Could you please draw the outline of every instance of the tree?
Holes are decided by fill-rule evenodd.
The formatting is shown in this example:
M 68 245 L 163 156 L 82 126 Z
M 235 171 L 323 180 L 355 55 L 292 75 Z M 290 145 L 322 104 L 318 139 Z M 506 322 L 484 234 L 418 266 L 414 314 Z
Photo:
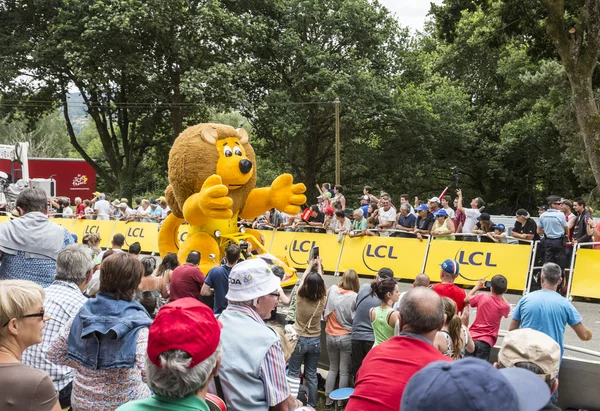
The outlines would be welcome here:
M 547 33 L 559 55 L 570 82 L 572 101 L 588 160 L 595 180 L 597 189 L 600 189 L 600 115 L 595 97 L 593 85 L 593 76 L 597 66 L 600 55 L 600 13 L 598 0 L 585 0 L 584 4 L 578 8 L 576 18 L 570 19 L 566 13 L 564 0 L 540 0 L 548 14 L 547 21 Z
M 61 105 L 71 143 L 79 154 L 95 168 L 108 190 L 130 198 L 135 188 L 139 169 L 148 154 L 154 153 L 158 163 L 164 170 L 169 146 L 188 122 L 198 123 L 205 113 L 204 107 L 191 103 L 181 89 L 182 77 L 193 68 L 201 70 L 221 61 L 226 61 L 230 36 L 226 33 L 228 16 L 217 0 L 125 0 L 47 0 L 26 0 L 6 3 L 0 11 L 0 67 L 4 101 L 44 101 L 42 109 L 49 110 Z M 69 109 L 68 90 L 74 87 L 79 91 L 85 109 L 96 129 L 108 167 L 102 167 L 79 142 L 71 120 Z M 31 115 L 31 104 L 15 107 Z

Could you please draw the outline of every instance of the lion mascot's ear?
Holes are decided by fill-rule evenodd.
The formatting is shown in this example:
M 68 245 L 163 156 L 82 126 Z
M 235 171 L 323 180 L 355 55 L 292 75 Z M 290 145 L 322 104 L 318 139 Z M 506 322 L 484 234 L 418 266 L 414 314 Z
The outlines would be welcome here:
M 203 130 L 201 136 L 203 140 L 207 143 L 214 145 L 216 145 L 218 136 L 218 133 L 216 129 L 212 127 L 208 127 Z
M 248 134 L 246 130 L 242 128 L 239 128 L 236 130 L 240 140 L 240 143 L 244 144 L 248 143 L 249 139 L 249 138 Z

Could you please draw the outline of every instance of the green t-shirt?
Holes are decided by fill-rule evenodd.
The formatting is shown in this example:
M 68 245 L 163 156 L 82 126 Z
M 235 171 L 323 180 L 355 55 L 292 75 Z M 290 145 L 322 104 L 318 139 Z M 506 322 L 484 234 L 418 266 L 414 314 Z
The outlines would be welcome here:
M 367 229 L 367 222 L 366 218 L 363 217 L 360 221 L 354 220 L 353 225 L 353 230 L 356 231 L 362 231 Z
M 155 395 L 147 399 L 132 401 L 117 408 L 117 411 L 156 411 L 163 410 L 186 411 L 190 410 L 203 411 L 210 411 L 208 406 L 205 401 L 194 395 L 183 398 L 169 398 Z

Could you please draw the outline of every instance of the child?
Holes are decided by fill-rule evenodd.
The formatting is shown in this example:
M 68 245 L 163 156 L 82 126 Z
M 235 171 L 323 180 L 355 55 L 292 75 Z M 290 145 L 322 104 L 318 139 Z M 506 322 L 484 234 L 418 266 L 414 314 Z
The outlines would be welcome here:
M 491 281 L 491 293 L 482 293 L 474 294 L 479 290 L 485 287 L 485 279 L 481 279 L 478 283 L 469 293 L 465 299 L 465 304 L 478 308 L 475 320 L 470 328 L 471 336 L 475 343 L 475 351 L 470 355 L 488 361 L 490 356 L 491 347 L 493 347 L 497 341 L 501 318 L 503 317 L 507 318 L 510 312 L 510 305 L 504 297 L 507 287 L 507 281 L 505 277 L 501 275 L 495 275 Z
M 139 301 L 140 303 L 146 310 L 153 320 L 157 314 L 155 312 L 157 304 L 157 300 L 155 296 L 151 291 L 142 291 Z
M 491 227 L 491 232 L 487 233 L 488 237 L 492 239 L 494 242 L 498 243 L 502 243 L 506 244 L 507 242 L 504 224 L 496 224 Z

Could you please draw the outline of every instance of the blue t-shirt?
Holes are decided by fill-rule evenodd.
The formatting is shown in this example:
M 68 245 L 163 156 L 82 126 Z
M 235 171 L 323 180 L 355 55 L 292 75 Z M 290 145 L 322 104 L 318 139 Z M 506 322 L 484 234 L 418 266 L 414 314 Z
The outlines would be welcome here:
M 546 290 L 538 290 L 523 297 L 515 307 L 512 318 L 520 322 L 520 328 L 530 328 L 545 333 L 556 341 L 561 346 L 561 358 L 564 351 L 563 343 L 566 324 L 573 326 L 581 322 L 582 318 L 571 302 L 554 291 Z
M 368 207 L 369 205 L 367 204 L 363 204 L 365 205 L 361 205 L 360 207 L 363 211 L 363 217 L 366 218 L 368 217 Z
M 228 303 L 225 295 L 228 293 L 228 287 L 229 283 L 228 281 L 230 272 L 232 267 L 226 265 L 222 265 L 211 269 L 208 274 L 204 283 L 214 289 L 214 303 L 213 310 L 215 314 L 219 314 L 227 307 Z
M 545 234 L 548 238 L 555 239 L 560 238 L 565 234 L 564 227 L 567 227 L 566 217 L 560 210 L 550 209 L 541 215 L 537 223 L 537 226 L 542 228 Z

